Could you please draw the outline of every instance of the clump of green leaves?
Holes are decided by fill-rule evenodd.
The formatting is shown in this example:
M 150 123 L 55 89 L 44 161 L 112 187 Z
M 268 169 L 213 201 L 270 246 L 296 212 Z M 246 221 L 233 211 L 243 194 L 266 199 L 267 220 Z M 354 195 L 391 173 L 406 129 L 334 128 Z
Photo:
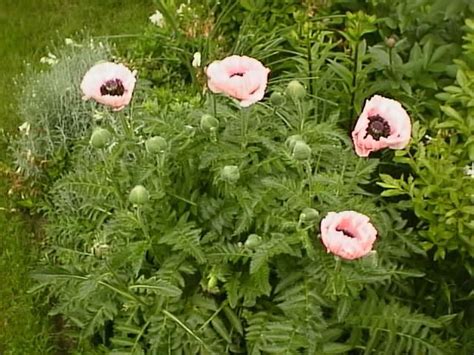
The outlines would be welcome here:
M 444 259 L 447 252 L 456 252 L 466 258 L 465 264 L 472 276 L 474 269 L 469 260 L 474 254 L 474 233 L 472 199 L 474 188 L 471 166 L 474 159 L 474 111 L 471 104 L 474 99 L 473 92 L 474 72 L 465 62 L 457 61 L 459 67 L 456 77 L 456 84 L 445 87 L 444 92 L 437 95 L 440 100 L 440 116 L 427 127 L 420 126 L 417 122 L 414 128 L 413 140 L 410 151 L 403 151 L 395 153 L 395 161 L 410 166 L 412 174 L 398 180 L 382 174 L 383 183 L 379 184 L 387 189 L 383 194 L 387 196 L 408 195 L 411 202 L 410 207 L 424 224 L 420 229 L 420 234 L 425 239 L 423 246 L 425 250 L 435 250 L 434 259 Z M 468 51 L 467 55 L 474 53 Z

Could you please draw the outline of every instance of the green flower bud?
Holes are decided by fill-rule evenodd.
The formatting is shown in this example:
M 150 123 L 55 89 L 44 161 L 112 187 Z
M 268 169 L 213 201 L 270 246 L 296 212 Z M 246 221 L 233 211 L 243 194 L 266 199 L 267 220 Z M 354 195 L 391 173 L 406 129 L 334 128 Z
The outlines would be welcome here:
M 225 181 L 230 183 L 234 183 L 238 181 L 240 177 L 240 173 L 238 167 L 234 165 L 229 165 L 231 166 L 225 166 L 221 171 L 221 178 Z
M 391 48 L 395 47 L 395 46 L 397 42 L 396 38 L 392 36 L 390 37 L 389 37 L 385 39 L 385 43 L 387 47 Z
M 105 147 L 111 139 L 112 137 L 111 133 L 107 130 L 102 128 L 96 128 L 93 132 L 90 139 L 90 144 L 95 148 L 100 149 Z
M 217 129 L 219 125 L 219 121 L 214 117 L 213 116 L 208 114 L 204 114 L 201 118 L 200 125 L 201 129 L 206 132 L 209 132 Z
M 293 150 L 296 143 L 297 142 L 302 142 L 304 141 L 301 135 L 293 135 L 289 137 L 288 137 L 285 143 L 291 150 Z
M 302 84 L 298 81 L 296 80 L 292 80 L 288 85 L 285 91 L 286 95 L 296 100 L 303 98 L 306 94 L 306 90 Z
M 166 150 L 168 145 L 166 140 L 163 137 L 159 136 L 155 136 L 150 138 L 145 142 L 146 151 L 152 154 L 157 154 L 162 152 Z
M 259 236 L 255 234 L 250 234 L 252 235 L 249 235 L 244 245 L 248 248 L 251 249 L 253 249 L 257 247 L 261 244 L 262 240 L 263 239 Z
M 312 224 L 316 222 L 319 216 L 319 212 L 316 210 L 312 208 L 304 208 L 300 215 L 300 221 L 306 224 Z
M 301 141 L 297 141 L 294 146 L 292 155 L 294 159 L 299 160 L 306 160 L 310 158 L 312 152 L 310 147 L 305 143 Z
M 145 204 L 149 199 L 149 194 L 147 190 L 144 186 L 140 185 L 136 185 L 131 191 L 129 195 L 129 201 L 134 204 L 137 205 Z
M 279 92 L 273 92 L 270 97 L 270 102 L 275 106 L 279 106 L 283 105 L 285 101 L 285 97 Z
M 218 280 L 216 276 L 215 275 L 211 275 L 209 278 L 207 286 L 208 289 L 214 289 L 217 285 L 218 284 Z

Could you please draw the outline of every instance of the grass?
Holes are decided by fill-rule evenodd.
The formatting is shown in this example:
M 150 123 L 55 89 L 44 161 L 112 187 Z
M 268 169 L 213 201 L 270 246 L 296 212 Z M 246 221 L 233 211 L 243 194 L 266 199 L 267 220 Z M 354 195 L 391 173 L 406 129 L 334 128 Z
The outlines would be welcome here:
M 44 66 L 38 61 L 67 37 L 77 38 L 83 30 L 93 36 L 104 36 L 120 34 L 138 34 L 147 21 L 147 17 L 154 11 L 153 0 L 135 0 L 131 1 L 113 0 L 0 0 L 0 129 L 13 136 L 22 118 L 16 116 L 16 106 L 19 100 L 19 88 L 15 86 L 14 79 L 29 66 L 40 69 Z M 7 139 L 0 139 L 0 231 L 0 323 L 0 354 L 49 354 L 57 352 L 57 347 L 53 340 L 53 328 L 39 304 L 27 291 L 33 284 L 28 275 L 40 253 L 40 243 L 34 227 L 34 220 L 12 211 L 15 204 L 8 196 L 10 182 L 2 172 L 8 171 L 9 159 L 6 153 Z M 119 45 L 126 45 L 125 40 L 120 40 Z

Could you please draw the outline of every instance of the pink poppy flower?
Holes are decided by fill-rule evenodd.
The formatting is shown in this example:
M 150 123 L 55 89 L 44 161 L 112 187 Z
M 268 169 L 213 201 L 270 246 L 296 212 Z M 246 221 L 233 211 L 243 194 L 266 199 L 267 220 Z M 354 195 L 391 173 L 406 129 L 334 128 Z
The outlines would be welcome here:
M 264 95 L 267 84 L 267 78 L 270 71 L 268 68 L 264 67 L 262 63 L 251 57 L 234 55 L 219 61 L 215 61 L 209 65 L 206 71 L 208 78 L 208 86 L 211 91 L 215 93 L 221 93 L 239 100 L 242 107 L 247 107 L 262 99 Z
M 362 157 L 367 157 L 371 152 L 386 148 L 395 149 L 402 149 L 406 147 L 410 141 L 411 131 L 411 124 L 410 117 L 400 103 L 394 100 L 376 95 L 367 101 L 354 129 L 352 132 L 352 137 L 355 148 L 356 154 Z
M 323 244 L 326 246 L 328 253 L 330 252 L 342 258 L 351 260 L 362 257 L 368 254 L 372 249 L 373 244 L 376 240 L 377 232 L 373 225 L 369 221 L 369 217 L 354 211 L 346 211 L 338 213 L 334 212 L 329 212 L 325 218 L 321 222 L 321 236 Z
M 123 109 L 131 100 L 136 80 L 135 76 L 136 72 L 131 72 L 125 65 L 108 62 L 96 64 L 88 70 L 83 79 L 81 85 L 81 89 L 84 95 L 82 99 L 87 100 L 91 98 L 100 103 L 111 107 L 116 111 Z

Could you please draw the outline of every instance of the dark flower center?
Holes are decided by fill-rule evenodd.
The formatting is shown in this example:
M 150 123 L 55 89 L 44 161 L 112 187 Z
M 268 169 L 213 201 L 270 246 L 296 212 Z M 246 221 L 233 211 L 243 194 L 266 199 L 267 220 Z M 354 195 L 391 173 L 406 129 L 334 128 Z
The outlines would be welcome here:
M 346 236 L 352 238 L 356 238 L 355 235 L 345 229 L 337 227 L 336 230 L 336 231 L 341 232 Z
M 384 118 L 379 115 L 374 115 L 376 116 L 372 116 L 368 117 L 369 121 L 369 124 L 366 130 L 367 133 L 364 138 L 365 138 L 370 134 L 373 138 L 373 139 L 377 141 L 382 137 L 388 137 L 390 134 L 390 127 L 388 123 Z
M 234 73 L 230 75 L 231 78 L 235 76 L 243 77 L 244 75 L 244 73 L 236 72 L 238 73 Z
M 124 94 L 125 90 L 124 86 L 121 80 L 119 79 L 113 79 L 105 82 L 100 88 L 101 95 L 121 96 Z

